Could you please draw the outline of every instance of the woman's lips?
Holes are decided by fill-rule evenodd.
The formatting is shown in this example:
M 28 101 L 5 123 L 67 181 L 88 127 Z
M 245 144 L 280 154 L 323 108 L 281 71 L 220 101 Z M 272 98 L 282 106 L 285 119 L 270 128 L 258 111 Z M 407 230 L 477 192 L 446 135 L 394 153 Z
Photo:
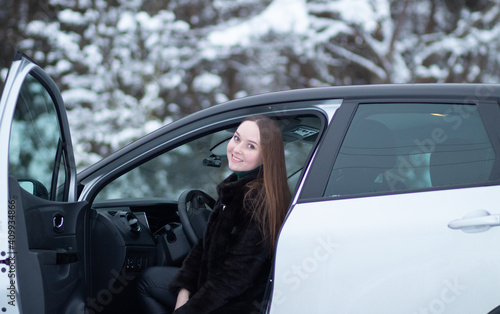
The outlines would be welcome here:
M 237 157 L 232 154 L 231 157 L 232 155 L 232 161 L 237 162 L 242 162 L 243 160 Z

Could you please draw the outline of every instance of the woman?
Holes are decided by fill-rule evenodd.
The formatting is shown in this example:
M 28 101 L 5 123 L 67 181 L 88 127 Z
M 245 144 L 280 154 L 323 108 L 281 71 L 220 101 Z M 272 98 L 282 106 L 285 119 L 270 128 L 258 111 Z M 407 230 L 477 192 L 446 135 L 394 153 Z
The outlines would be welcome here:
M 175 313 L 249 313 L 259 311 L 270 269 L 272 255 L 279 230 L 284 219 L 290 198 L 287 182 L 282 134 L 276 123 L 269 118 L 262 116 L 253 116 L 244 120 L 237 129 L 227 146 L 228 167 L 235 172 L 217 186 L 218 199 L 208 222 L 204 236 L 193 248 L 174 276 L 172 268 L 154 267 L 146 270 L 138 286 L 145 312 L 150 313 L 167 313 L 173 309 Z

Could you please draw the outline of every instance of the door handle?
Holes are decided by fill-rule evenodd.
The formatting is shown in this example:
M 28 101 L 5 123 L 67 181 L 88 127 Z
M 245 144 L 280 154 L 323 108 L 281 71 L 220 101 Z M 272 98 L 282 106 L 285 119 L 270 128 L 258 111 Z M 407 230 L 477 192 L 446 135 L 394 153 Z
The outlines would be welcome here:
M 479 210 L 468 213 L 460 219 L 452 220 L 454 221 L 449 222 L 448 227 L 452 229 L 460 229 L 465 232 L 470 233 L 487 231 L 492 227 L 496 226 L 500 226 L 500 215 L 496 214 L 492 216 L 487 210 Z
M 64 230 L 64 218 L 63 214 L 59 213 L 55 213 L 52 218 L 52 220 L 53 230 L 58 233 L 62 233 Z

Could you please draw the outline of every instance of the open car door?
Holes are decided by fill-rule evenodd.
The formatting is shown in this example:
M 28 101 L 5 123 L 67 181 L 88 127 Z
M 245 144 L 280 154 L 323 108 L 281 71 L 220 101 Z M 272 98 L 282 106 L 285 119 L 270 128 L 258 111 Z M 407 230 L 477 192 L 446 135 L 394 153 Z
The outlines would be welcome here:
M 0 102 L 0 139 L 2 149 L 0 153 L 0 234 L 0 257 L 1 261 L 0 286 L 3 290 L 0 294 L 0 311 L 8 313 L 84 313 L 84 236 L 85 216 L 88 204 L 76 201 L 76 170 L 67 118 L 60 92 L 55 84 L 44 71 L 21 53 L 17 53 L 8 74 Z

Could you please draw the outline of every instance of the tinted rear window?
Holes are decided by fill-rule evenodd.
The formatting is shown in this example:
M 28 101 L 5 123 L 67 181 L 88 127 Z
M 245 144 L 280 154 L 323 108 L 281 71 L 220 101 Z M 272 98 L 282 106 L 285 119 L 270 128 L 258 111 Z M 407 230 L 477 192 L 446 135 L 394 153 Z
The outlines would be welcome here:
M 328 183 L 326 195 L 332 196 L 355 195 L 359 194 L 411 190 L 425 188 L 476 185 L 487 182 L 495 159 L 495 155 L 484 126 L 475 105 L 423 104 L 367 104 L 359 106 L 343 142 Z

